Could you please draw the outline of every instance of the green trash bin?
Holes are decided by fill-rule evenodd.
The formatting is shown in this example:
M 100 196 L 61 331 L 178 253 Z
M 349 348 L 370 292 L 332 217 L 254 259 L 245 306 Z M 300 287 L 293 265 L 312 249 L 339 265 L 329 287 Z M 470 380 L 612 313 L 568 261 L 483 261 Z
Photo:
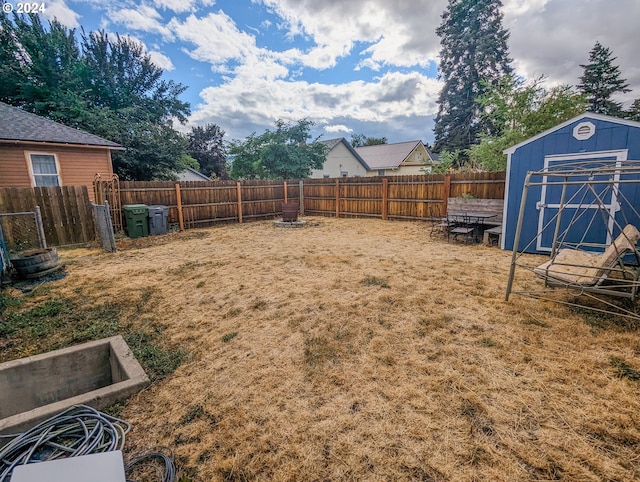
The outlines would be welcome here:
M 148 206 L 143 204 L 133 204 L 129 205 L 123 205 L 123 209 L 125 220 L 125 228 L 128 237 L 133 238 L 143 237 L 149 235 L 148 226 Z

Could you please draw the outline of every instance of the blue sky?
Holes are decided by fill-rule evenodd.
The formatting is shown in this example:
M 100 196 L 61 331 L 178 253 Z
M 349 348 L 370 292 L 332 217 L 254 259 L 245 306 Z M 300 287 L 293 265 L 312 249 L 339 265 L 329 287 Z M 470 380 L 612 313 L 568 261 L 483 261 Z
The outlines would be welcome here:
M 395 142 L 420 139 L 432 144 L 436 101 L 441 86 L 437 78 L 439 40 L 435 33 L 448 0 L 185 0 L 45 0 L 47 18 L 55 17 L 69 27 L 127 35 L 143 43 L 154 62 L 165 69 L 165 77 L 189 86 L 182 99 L 191 103 L 192 114 L 185 130 L 193 125 L 218 124 L 226 133 L 225 140 L 240 139 L 273 127 L 276 118 L 294 122 L 305 117 L 315 122 L 314 135 L 327 139 L 362 134 Z M 503 0 L 504 25 L 511 33 L 509 45 L 515 71 L 526 79 L 545 74 L 549 85 L 563 83 L 576 84 L 596 39 L 612 50 L 633 91 L 620 99 L 627 105 L 640 94 L 640 64 L 636 61 L 640 32 L 636 25 L 640 15 L 640 0 Z

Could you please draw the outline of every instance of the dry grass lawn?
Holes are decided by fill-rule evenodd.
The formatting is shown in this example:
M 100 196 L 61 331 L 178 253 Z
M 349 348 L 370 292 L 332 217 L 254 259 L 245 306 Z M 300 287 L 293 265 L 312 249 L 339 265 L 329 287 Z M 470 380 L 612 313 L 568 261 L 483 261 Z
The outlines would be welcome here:
M 69 275 L 48 287 L 47 296 L 78 296 L 97 304 L 146 292 L 145 305 L 128 313 L 127 324 L 151 324 L 161 330 L 170 347 L 187 349 L 190 357 L 174 373 L 130 399 L 120 414 L 134 425 L 126 444 L 130 453 L 160 445 L 172 448 L 182 472 L 194 480 L 329 481 L 406 481 L 639 480 L 640 474 L 640 340 L 637 328 L 559 305 L 516 296 L 503 301 L 511 253 L 479 245 L 457 244 L 431 238 L 426 224 L 362 219 L 305 218 L 310 223 L 303 229 L 279 229 L 269 221 L 230 225 L 123 242 L 115 255 L 87 249 L 61 250 Z

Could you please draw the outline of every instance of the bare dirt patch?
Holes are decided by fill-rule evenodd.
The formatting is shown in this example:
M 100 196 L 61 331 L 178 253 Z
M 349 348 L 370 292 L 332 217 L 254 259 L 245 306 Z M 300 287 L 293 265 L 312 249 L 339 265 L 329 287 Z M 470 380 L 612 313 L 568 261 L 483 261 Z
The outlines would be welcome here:
M 69 275 L 46 289 L 46 297 L 76 297 L 100 305 L 113 300 L 140 300 L 121 314 L 131 326 L 161 327 L 168 348 L 185 350 L 190 356 L 175 372 L 131 399 L 119 414 L 134 425 L 126 445 L 132 453 L 159 445 L 171 447 L 183 473 L 195 480 L 430 480 L 635 480 L 640 474 L 640 377 L 625 376 L 640 370 L 639 332 L 606 319 L 594 324 L 583 314 L 559 305 L 518 297 L 503 301 L 511 253 L 477 245 L 462 245 L 431 238 L 425 224 L 357 219 L 306 218 L 311 223 L 303 229 L 281 229 L 269 221 L 191 231 L 124 243 L 115 255 L 82 249 L 59 251 Z

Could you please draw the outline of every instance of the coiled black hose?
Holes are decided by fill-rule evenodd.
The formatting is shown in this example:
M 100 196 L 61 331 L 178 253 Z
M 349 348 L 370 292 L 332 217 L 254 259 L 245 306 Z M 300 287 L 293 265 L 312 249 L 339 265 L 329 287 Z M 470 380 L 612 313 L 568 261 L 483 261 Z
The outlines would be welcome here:
M 137 482 L 133 479 L 128 478 L 138 467 L 152 467 L 157 474 L 162 474 L 160 478 L 156 479 L 162 482 L 174 482 L 176 474 L 174 464 L 171 457 L 159 451 L 133 456 L 125 468 L 125 473 L 127 477 L 127 482 Z M 159 463 L 162 467 L 158 467 Z

